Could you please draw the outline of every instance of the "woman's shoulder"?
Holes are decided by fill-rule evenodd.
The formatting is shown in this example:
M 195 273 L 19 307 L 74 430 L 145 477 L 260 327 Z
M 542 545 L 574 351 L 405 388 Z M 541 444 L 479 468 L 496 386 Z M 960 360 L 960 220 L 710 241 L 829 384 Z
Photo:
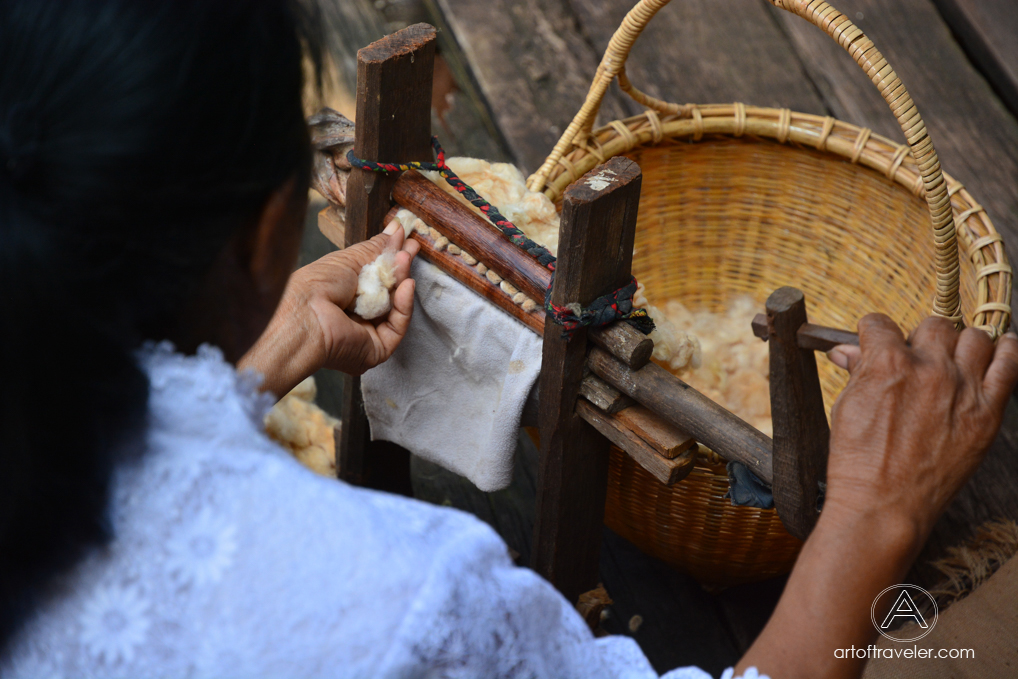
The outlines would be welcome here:
M 12 676 L 37 675 L 42 670 L 73 674 L 138 676 L 230 672 L 238 676 L 329 674 L 338 667 L 375 668 L 390 649 L 384 640 L 397 638 L 411 609 L 452 552 L 504 552 L 505 547 L 485 524 L 457 511 L 363 489 L 313 475 L 268 440 L 200 441 L 183 437 L 174 446 L 166 442 L 120 473 L 110 511 L 115 537 L 107 547 L 81 563 L 23 634 L 9 665 Z
M 448 562 L 450 551 L 505 552 L 505 546 L 488 527 L 466 513 L 363 489 L 312 474 L 261 432 L 258 410 L 234 395 L 231 376 L 214 362 L 163 356 L 164 368 L 154 371 L 150 424 L 144 438 L 144 453 L 123 464 L 116 475 L 109 510 L 114 539 L 86 559 L 55 587 L 51 597 L 17 639 L 4 675 L 186 676 L 190 674 L 252 676 L 329 674 L 352 663 L 366 670 L 377 665 L 388 648 L 383 640 L 395 637 L 440 562 Z
M 484 525 L 469 515 L 409 499 L 352 487 L 339 481 L 318 477 L 302 467 L 264 434 L 262 421 L 269 402 L 252 388 L 250 377 L 235 372 L 214 348 L 204 347 L 193 357 L 182 356 L 167 345 L 149 345 L 140 356 L 152 383 L 147 453 L 135 469 L 124 471 L 122 489 L 136 499 L 113 503 L 124 523 L 134 522 L 142 506 L 154 512 L 149 522 L 179 513 L 182 521 L 213 513 L 232 524 L 238 535 L 258 534 L 244 554 L 270 548 L 295 554 L 359 551 L 359 562 L 386 553 L 393 555 L 406 551 L 427 555 L 442 547 L 444 534 L 495 537 Z

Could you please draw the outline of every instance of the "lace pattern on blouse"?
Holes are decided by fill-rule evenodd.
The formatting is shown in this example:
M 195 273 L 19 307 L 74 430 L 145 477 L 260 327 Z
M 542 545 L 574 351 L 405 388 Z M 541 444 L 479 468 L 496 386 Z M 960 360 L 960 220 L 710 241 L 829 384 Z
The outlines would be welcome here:
M 117 470 L 109 511 L 115 538 L 108 547 L 95 551 L 53 587 L 45 605 L 17 636 L 0 668 L 3 677 L 385 677 L 624 677 L 647 679 L 657 676 L 632 639 L 616 637 L 595 640 L 577 613 L 552 587 L 529 570 L 513 567 L 504 544 L 487 525 L 466 514 L 321 478 L 302 468 L 262 433 L 262 419 L 272 399 L 258 393 L 253 375 L 238 375 L 215 348 L 203 346 L 194 357 L 181 356 L 166 343 L 147 345 L 138 357 L 151 382 L 145 456 Z M 708 679 L 696 667 L 670 671 L 670 679 Z

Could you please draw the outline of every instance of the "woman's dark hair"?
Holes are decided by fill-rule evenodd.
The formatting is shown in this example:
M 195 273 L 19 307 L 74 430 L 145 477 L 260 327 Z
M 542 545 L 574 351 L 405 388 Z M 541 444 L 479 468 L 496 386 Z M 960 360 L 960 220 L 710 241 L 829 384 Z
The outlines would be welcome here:
M 144 422 L 149 384 L 133 358 L 141 342 L 185 304 L 220 253 L 241 228 L 252 225 L 271 193 L 293 176 L 306 188 L 311 156 L 302 107 L 305 56 L 320 74 L 322 44 L 313 7 L 283 0 L 0 0 L 0 654 L 35 605 L 47 583 L 109 537 L 106 508 L 112 470 Z

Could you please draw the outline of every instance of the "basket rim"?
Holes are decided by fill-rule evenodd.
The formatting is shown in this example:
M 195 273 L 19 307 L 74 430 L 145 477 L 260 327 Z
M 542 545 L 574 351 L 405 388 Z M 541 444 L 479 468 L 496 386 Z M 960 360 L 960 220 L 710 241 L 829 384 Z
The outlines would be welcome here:
M 684 105 L 674 114 L 662 115 L 651 109 L 624 119 L 612 121 L 594 130 L 584 139 L 574 139 L 571 149 L 562 155 L 549 173 L 544 194 L 554 202 L 559 202 L 566 187 L 595 167 L 611 158 L 639 148 L 678 143 L 698 142 L 706 138 L 729 137 L 771 140 L 838 156 L 881 174 L 910 191 L 917 198 L 925 198 L 925 187 L 909 146 L 872 132 L 870 128 L 862 127 L 827 116 L 795 112 L 790 109 L 752 106 L 737 102 L 728 104 Z M 975 267 L 976 307 L 967 317 L 971 325 L 988 332 L 995 340 L 1010 327 L 1012 270 L 1003 240 L 986 211 L 960 182 L 943 171 L 963 252 Z

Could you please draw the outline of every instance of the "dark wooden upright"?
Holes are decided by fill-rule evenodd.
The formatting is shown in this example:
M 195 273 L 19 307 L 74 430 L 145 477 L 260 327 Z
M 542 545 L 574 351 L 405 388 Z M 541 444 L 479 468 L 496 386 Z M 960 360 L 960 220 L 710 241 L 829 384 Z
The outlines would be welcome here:
M 766 304 L 769 341 L 770 389 L 773 430 L 773 492 L 775 507 L 785 527 L 793 535 L 805 541 L 818 519 L 819 483 L 826 479 L 830 431 L 824 407 L 814 350 L 800 347 L 798 332 L 807 322 L 806 306 L 803 293 L 795 288 L 783 287 L 771 294 Z
M 541 445 L 532 567 L 552 583 L 573 603 L 581 593 L 593 589 L 597 584 L 607 479 L 609 441 L 576 414 L 576 403 L 584 371 L 587 349 L 587 332 L 579 329 L 569 341 L 562 338 L 562 327 L 549 321 L 545 324 L 542 368 L 539 381 L 541 412 L 539 418 Z M 620 156 L 593 170 L 569 187 L 564 196 L 556 274 L 551 300 L 558 305 L 578 303 L 584 306 L 629 282 L 642 176 L 638 165 Z
M 386 162 L 429 161 L 433 159 L 430 145 L 431 131 L 431 101 L 436 35 L 434 27 L 423 23 L 410 26 L 377 41 L 358 51 L 356 130 L 354 153 L 361 159 Z M 410 495 L 409 452 L 388 442 L 370 443 L 368 425 L 363 406 L 359 377 L 347 376 L 344 383 L 343 423 L 337 459 L 340 478 L 357 484 Z M 349 180 L 347 194 L 345 244 L 349 246 L 375 236 L 384 228 L 383 218 L 392 206 L 391 192 L 398 175 L 385 175 L 353 169 Z

